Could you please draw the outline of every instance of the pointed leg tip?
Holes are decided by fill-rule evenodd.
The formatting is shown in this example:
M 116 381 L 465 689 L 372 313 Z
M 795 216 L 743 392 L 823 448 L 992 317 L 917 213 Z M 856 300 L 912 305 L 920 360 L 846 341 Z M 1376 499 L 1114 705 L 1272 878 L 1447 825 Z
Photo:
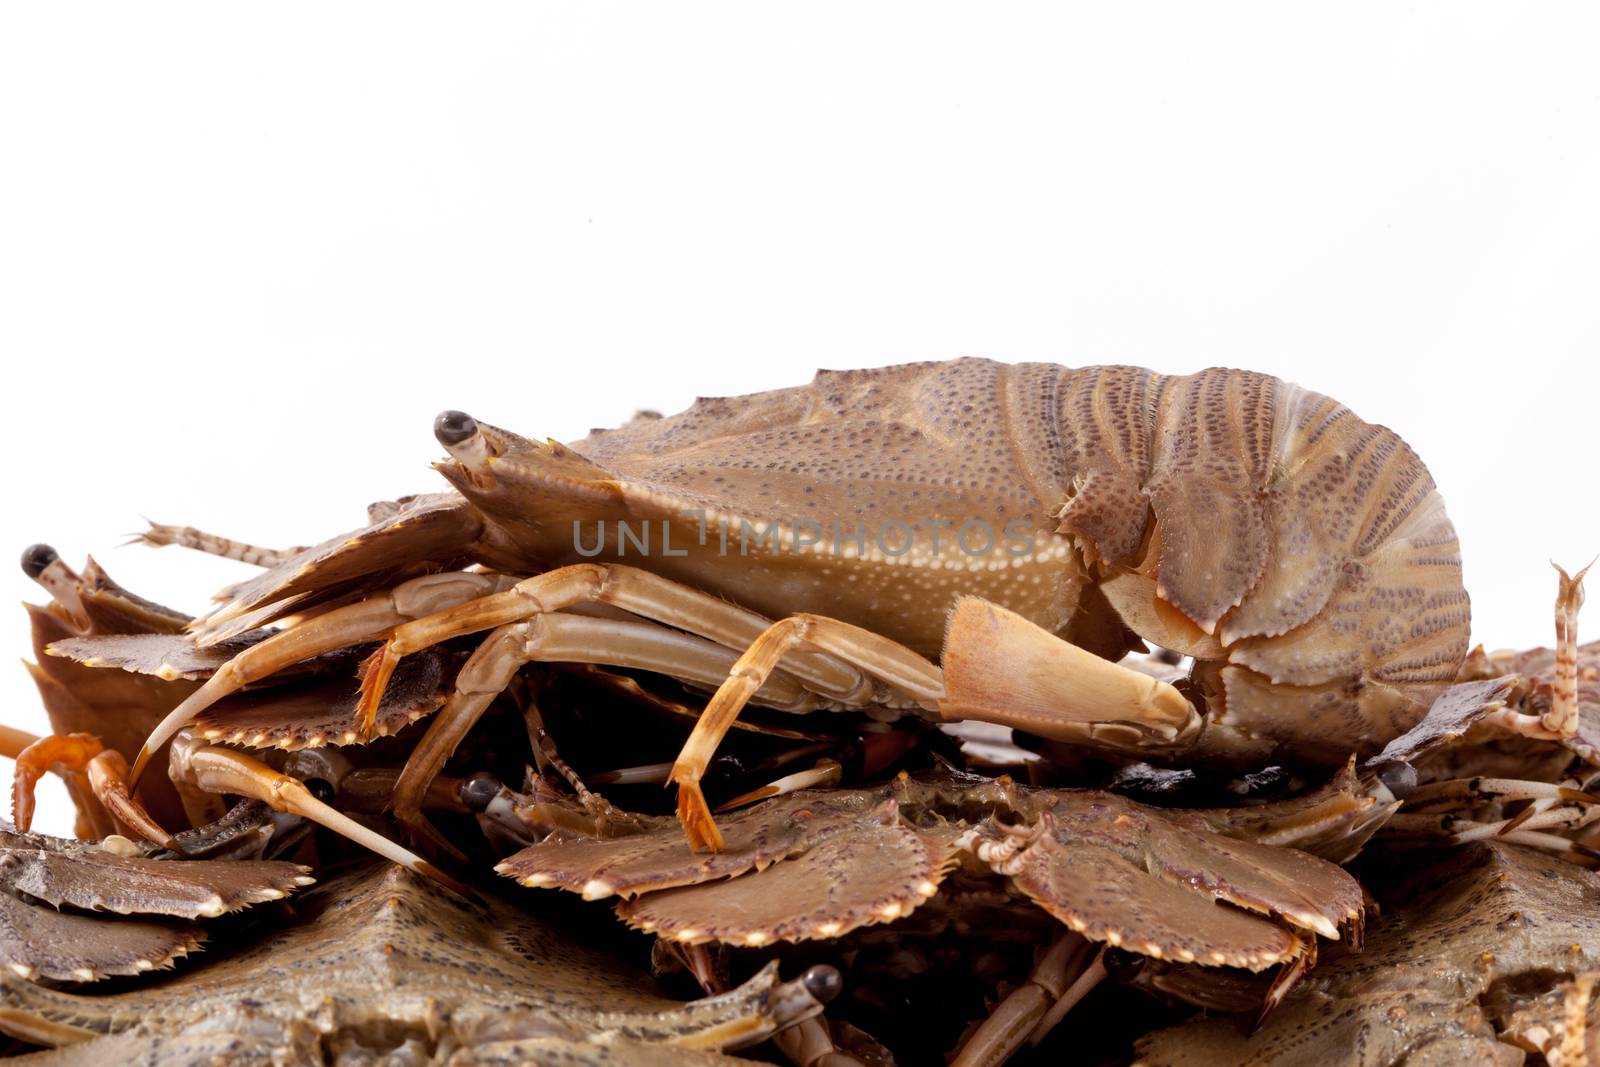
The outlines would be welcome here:
M 694 783 L 680 782 L 677 804 L 678 818 L 691 848 L 697 851 L 721 852 L 724 848 L 725 843 L 698 785 Z
M 413 845 L 426 849 L 431 848 L 459 863 L 464 864 L 468 862 L 466 854 L 449 840 L 419 811 L 396 811 L 395 818 L 405 830 Z
M 391 655 L 389 642 L 385 642 L 362 663 L 359 669 L 359 686 L 358 701 L 355 713 L 359 731 L 364 741 L 374 738 L 383 695 L 394 670 L 396 658 Z

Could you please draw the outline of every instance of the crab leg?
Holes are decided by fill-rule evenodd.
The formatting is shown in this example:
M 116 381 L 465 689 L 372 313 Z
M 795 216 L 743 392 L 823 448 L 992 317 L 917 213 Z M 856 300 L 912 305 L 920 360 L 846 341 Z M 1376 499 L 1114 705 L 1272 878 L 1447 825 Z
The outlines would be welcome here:
M 795 1067 L 866 1067 L 859 1058 L 839 1049 L 834 1041 L 825 1018 L 819 1014 L 776 1033 L 771 1038 L 772 1043 Z
M 960 1048 L 950 1067 L 998 1067 L 1026 1043 L 1037 1043 L 1062 1016 L 1107 975 L 1099 955 L 1088 941 L 1074 933 L 1064 932 L 1022 985 L 1008 995 Z
M 52 735 L 36 740 L 17 755 L 13 788 L 13 821 L 18 829 L 25 832 L 30 829 L 34 808 L 34 792 L 37 781 L 47 770 L 54 769 L 77 784 L 88 795 L 93 797 L 113 819 L 139 836 L 172 849 L 176 843 L 171 836 L 130 792 L 127 783 L 128 765 L 120 753 L 104 747 L 97 737 L 82 733 Z
M 1585 804 L 1600 804 L 1600 797 L 1571 786 L 1543 782 L 1481 777 L 1467 779 L 1454 779 L 1432 783 L 1417 788 L 1407 800 L 1407 806 L 1414 808 L 1453 801 L 1522 800 L 1540 799 Z
M 44 739 L 23 731 L 5 728 L 3 755 L 18 762 L 14 769 L 13 788 L 13 821 L 21 830 L 30 828 L 34 805 L 34 790 L 38 778 L 51 768 L 50 761 L 31 767 L 20 762 L 24 753 Z M 95 796 L 84 771 L 69 764 L 57 764 L 54 768 L 61 778 L 78 813 L 75 828 L 79 836 L 97 839 L 117 831 L 104 804 Z M 43 751 L 37 751 L 28 761 L 34 765 Z
M 1595 782 L 1592 776 L 1588 781 L 1570 779 L 1560 787 L 1548 787 L 1581 799 L 1563 803 L 1548 795 L 1540 795 L 1516 815 L 1493 822 L 1482 822 L 1447 814 L 1419 813 L 1401 813 L 1391 820 L 1391 828 L 1401 833 L 1421 833 L 1446 837 L 1454 843 L 1463 843 L 1475 840 L 1497 839 L 1551 848 L 1551 841 L 1560 842 L 1557 851 L 1571 851 L 1573 843 L 1564 837 L 1546 832 L 1552 830 L 1575 831 L 1600 821 L 1600 807 L 1594 804 L 1592 795 L 1585 791 Z
M 781 777 L 765 785 L 725 802 L 716 809 L 717 813 L 724 813 L 762 800 L 800 790 L 836 784 L 841 780 L 842 766 L 837 760 L 824 758 L 811 768 Z
M 1565 741 L 1575 736 L 1578 724 L 1578 696 L 1576 658 L 1578 613 L 1584 601 L 1583 580 L 1594 561 L 1570 577 L 1563 568 L 1551 562 L 1558 575 L 1558 594 L 1555 605 L 1556 650 L 1554 683 L 1551 687 L 1550 708 L 1540 716 L 1504 707 L 1489 713 L 1480 720 L 1513 735 L 1539 740 Z
M 284 550 L 269 549 L 206 533 L 195 528 L 149 522 L 149 530 L 133 535 L 128 544 L 141 544 L 153 547 L 175 545 L 208 554 L 266 568 L 274 567 L 307 550 L 303 546 Z
M 640 765 L 589 774 L 590 784 L 620 784 L 624 785 L 639 784 L 659 784 L 664 785 L 668 782 L 673 764 L 669 761 L 655 764 Z
M 1554 829 L 1571 830 L 1579 829 L 1600 819 L 1600 810 L 1589 808 L 1559 807 L 1537 812 L 1530 810 L 1498 823 L 1474 825 L 1456 832 L 1454 839 L 1457 843 L 1506 836 L 1512 833 L 1538 831 Z
M 1498 836 L 1498 840 L 1530 847 L 1545 849 L 1565 856 L 1570 859 L 1581 858 L 1592 863 L 1600 860 L 1600 852 L 1581 843 L 1556 834 L 1537 831 L 1515 830 Z
M 736 655 L 730 650 L 698 637 L 649 622 L 551 613 L 499 626 L 477 648 L 456 677 L 455 690 L 409 757 L 394 792 L 394 812 L 399 821 L 454 855 L 458 851 L 433 830 L 421 812 L 421 802 L 431 782 L 478 719 L 526 663 L 541 661 L 598 663 L 663 673 L 708 685 L 727 677 Z M 761 701 L 771 706 L 800 711 L 816 708 L 821 701 L 784 674 L 777 674 L 761 690 Z
M 155 726 L 134 761 L 131 782 L 136 786 L 152 755 L 198 714 L 226 696 L 285 667 L 312 657 L 380 637 L 401 623 L 474 598 L 504 585 L 509 580 L 499 575 L 462 572 L 426 575 L 401 584 L 385 595 L 337 608 L 279 633 L 237 654 Z
M 277 810 L 305 817 L 400 865 L 430 878 L 470 899 L 476 898 L 469 888 L 411 851 L 355 821 L 316 798 L 301 781 L 279 772 L 242 753 L 219 746 L 204 746 L 187 755 L 186 775 L 201 789 L 214 794 L 228 793 L 261 800 Z
M 364 673 L 362 699 L 357 713 L 365 725 L 373 721 L 386 684 L 401 657 L 450 639 L 587 604 L 606 604 L 698 636 L 730 649 L 743 649 L 769 625 L 768 619 L 714 596 L 634 567 L 606 564 L 576 564 L 528 578 L 509 589 L 460 604 L 397 627 Z M 795 656 L 784 664 L 785 670 L 818 693 L 844 702 L 861 703 L 871 692 L 857 672 L 831 658 L 812 654 Z
M 1593 561 L 1570 578 L 1564 568 L 1551 562 L 1559 576 L 1558 595 L 1555 605 L 1555 624 L 1557 641 L 1555 667 L 1556 676 L 1550 709 L 1543 719 L 1543 725 L 1559 738 L 1570 738 L 1576 734 L 1578 725 L 1578 703 L 1576 657 L 1578 613 L 1584 601 L 1583 578 L 1592 565 Z
M 547 730 L 526 676 L 512 679 L 514 687 L 519 681 L 525 692 L 519 696 L 530 744 L 540 774 L 546 774 L 553 770 L 563 778 L 572 789 L 584 809 L 604 819 L 621 813 L 603 797 L 589 789 L 575 770 L 559 755 L 554 739 Z
M 720 743 L 745 705 L 760 689 L 787 654 L 809 646 L 830 653 L 872 675 L 924 707 L 933 708 L 945 692 L 939 668 L 906 647 L 860 627 L 823 616 L 798 614 L 769 625 L 735 662 L 694 727 L 676 759 L 669 781 L 678 784 L 677 814 L 692 848 L 720 851 L 724 844 L 699 785 Z
M 162 845 L 166 848 L 176 850 L 176 841 L 154 818 L 131 792 L 128 783 L 129 765 L 121 753 L 113 749 L 105 749 L 89 760 L 86 769 L 90 789 L 117 822 L 139 836 Z
M 0 757 L 10 758 L 14 760 L 29 746 L 39 740 L 37 736 L 25 731 L 8 726 L 0 725 Z

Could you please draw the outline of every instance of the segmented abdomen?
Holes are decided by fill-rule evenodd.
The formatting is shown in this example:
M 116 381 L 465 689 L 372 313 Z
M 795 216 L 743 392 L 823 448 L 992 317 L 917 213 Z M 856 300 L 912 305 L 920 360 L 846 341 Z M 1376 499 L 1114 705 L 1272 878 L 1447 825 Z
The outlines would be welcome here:
M 1393 431 L 1363 422 L 1342 404 L 1263 374 L 1217 369 L 1172 378 L 1136 368 L 1104 367 L 1060 372 L 1058 433 L 1072 484 L 1058 529 L 1109 572 L 1132 567 L 1153 579 L 1156 594 L 1214 642 L 1196 635 L 1197 674 L 1210 704 L 1211 724 L 1202 745 L 1219 755 L 1291 745 L 1296 756 L 1341 760 L 1353 747 L 1372 751 L 1419 718 L 1440 688 L 1452 681 L 1466 652 L 1470 620 L 1456 536 L 1428 470 Z

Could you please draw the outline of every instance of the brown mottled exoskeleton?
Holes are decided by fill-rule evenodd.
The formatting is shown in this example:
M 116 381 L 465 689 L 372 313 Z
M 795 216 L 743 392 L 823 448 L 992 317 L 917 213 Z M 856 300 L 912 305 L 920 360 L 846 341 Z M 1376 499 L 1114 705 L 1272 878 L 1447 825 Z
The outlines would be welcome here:
M 731 1065 L 740 1062 L 716 1053 L 760 1042 L 778 1030 L 813 1016 L 838 989 L 839 974 L 825 965 L 780 982 L 775 963 L 727 994 L 686 1003 L 664 997 L 644 973 L 575 940 L 569 932 L 504 903 L 470 903 L 392 865 L 365 864 L 296 898 L 298 915 L 231 951 L 221 951 L 171 977 L 99 997 L 45 986 L 0 971 L 0 1031 L 57 1049 L 46 1061 L 54 1064 L 157 1063 L 507 1063 Z M 204 865 L 182 861 L 167 865 L 184 872 Z
M 36 782 L 49 770 L 61 774 L 78 809 L 78 836 L 96 840 L 123 833 L 182 854 L 194 854 L 195 843 L 166 829 L 182 822 L 198 828 L 223 817 L 223 793 L 249 797 L 322 825 L 392 860 L 467 893 L 464 886 L 390 838 L 313 794 L 303 779 L 327 780 L 344 774 L 321 765 L 342 762 L 298 750 L 319 748 L 330 740 L 354 739 L 356 688 L 349 657 L 323 656 L 275 673 L 267 684 L 215 703 L 171 745 L 170 773 L 129 788 L 124 754 L 170 705 L 268 635 L 258 630 L 201 650 L 182 632 L 190 617 L 140 598 L 117 585 L 91 560 L 81 573 L 71 570 L 49 546 L 38 545 L 24 556 L 24 568 L 53 594 L 51 606 L 28 605 L 39 664 L 29 665 L 57 733 L 41 737 L 0 727 L 0 754 L 16 761 L 12 792 L 15 828 L 31 830 Z M 410 660 L 386 692 L 370 734 L 387 734 L 441 707 L 450 687 L 455 663 L 435 650 Z M 291 775 L 228 744 L 292 750 L 308 759 L 279 760 Z M 437 789 L 425 799 L 434 807 L 440 799 Z
M 1323 963 L 1253 1032 L 1232 1019 L 1210 1018 L 1155 1032 L 1140 1040 L 1137 1063 L 1151 1067 L 1229 1067 L 1243 1063 L 1271 1067 L 1316 1063 L 1336 1067 L 1381 1064 L 1525 1064 L 1531 1052 L 1553 1067 L 1579 1067 L 1600 1052 L 1600 1001 L 1593 997 L 1600 979 L 1600 876 L 1534 851 L 1499 842 L 1483 842 L 1442 853 L 1418 854 L 1422 862 L 1395 865 L 1376 893 L 1382 906 L 1361 952 Z
M 1355 798 L 1346 780 L 1310 797 L 1245 812 L 1162 811 L 1098 790 L 1038 790 L 967 777 L 900 778 L 883 787 L 796 792 L 742 811 L 725 821 L 725 850 L 712 854 L 691 851 L 670 819 L 641 818 L 602 837 L 582 831 L 538 801 L 517 808 L 535 842 L 496 867 L 525 886 L 563 888 L 591 900 L 620 896 L 616 911 L 630 925 L 680 946 L 715 944 L 742 947 L 838 938 L 874 924 L 897 922 L 938 897 L 949 879 L 987 881 L 1011 897 L 1013 910 L 1036 907 L 1062 924 L 1044 937 L 1051 946 L 1028 977 L 966 1041 L 954 1062 L 965 1067 L 1003 1062 L 1028 1036 L 1040 1037 L 1107 974 L 1099 954 L 1105 946 L 1178 965 L 1278 973 L 1261 991 L 1268 1007 L 1282 997 L 1317 959 L 1317 937 L 1360 939 L 1363 897 L 1355 880 L 1334 864 L 1297 850 L 1261 843 L 1284 838 L 1344 854 L 1369 833 L 1376 803 Z
M 886 707 L 940 721 L 981 720 L 1150 760 L 1245 768 L 1280 760 L 1337 767 L 1353 752 L 1370 754 L 1414 723 L 1461 666 L 1469 623 L 1454 532 L 1423 462 L 1395 435 L 1323 396 L 1261 374 L 1219 369 L 1176 378 L 1130 367 L 1012 366 L 973 359 L 818 375 L 809 386 L 700 402 L 673 418 L 648 414 L 568 445 L 530 440 L 447 411 L 434 427 L 450 458 L 437 466 L 456 491 L 377 508 L 370 528 L 285 556 L 160 526 L 147 537 L 275 564 L 189 628 L 202 647 L 286 617 L 298 623 L 232 659 L 156 728 L 135 766 L 214 700 L 297 661 L 369 640 L 387 642 L 365 667 L 363 713 L 370 724 L 391 671 L 405 657 L 457 636 L 489 630 L 417 749 L 394 794 L 397 815 L 426 834 L 419 798 L 476 719 L 525 662 L 549 659 L 657 671 L 716 692 L 673 767 L 681 820 L 696 847 L 722 843 L 698 784 L 723 735 L 747 701 L 779 709 Z M 1143 639 L 1194 657 L 1194 670 L 1176 687 L 1114 663 Z
M 207 936 L 196 920 L 218 917 L 265 901 L 277 900 L 313 881 L 307 868 L 290 863 L 255 859 L 205 859 L 176 862 L 117 835 L 98 842 L 80 842 L 15 831 L 0 825 L 0 965 L 21 979 L 88 983 L 114 975 L 135 975 L 165 968 L 200 945 Z M 0 1012 L 0 1029 L 8 1030 Z

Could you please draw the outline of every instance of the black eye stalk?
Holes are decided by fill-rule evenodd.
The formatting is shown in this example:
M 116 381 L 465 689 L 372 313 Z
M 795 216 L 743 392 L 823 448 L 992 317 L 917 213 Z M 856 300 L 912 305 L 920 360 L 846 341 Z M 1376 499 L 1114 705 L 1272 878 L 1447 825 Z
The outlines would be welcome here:
M 53 546 L 41 543 L 32 545 L 25 549 L 21 557 L 21 566 L 24 573 L 28 578 L 37 580 L 49 566 L 59 560 L 59 555 Z
M 438 415 L 434 421 L 433 427 L 436 438 L 448 450 L 452 449 L 477 434 L 479 430 L 476 420 L 465 412 L 454 410 L 446 410 Z
M 480 425 L 472 416 L 458 410 L 447 410 L 438 415 L 434 421 L 434 432 L 437 439 L 463 471 L 472 485 L 485 490 L 492 488 L 495 482 L 491 467 L 494 457 Z

